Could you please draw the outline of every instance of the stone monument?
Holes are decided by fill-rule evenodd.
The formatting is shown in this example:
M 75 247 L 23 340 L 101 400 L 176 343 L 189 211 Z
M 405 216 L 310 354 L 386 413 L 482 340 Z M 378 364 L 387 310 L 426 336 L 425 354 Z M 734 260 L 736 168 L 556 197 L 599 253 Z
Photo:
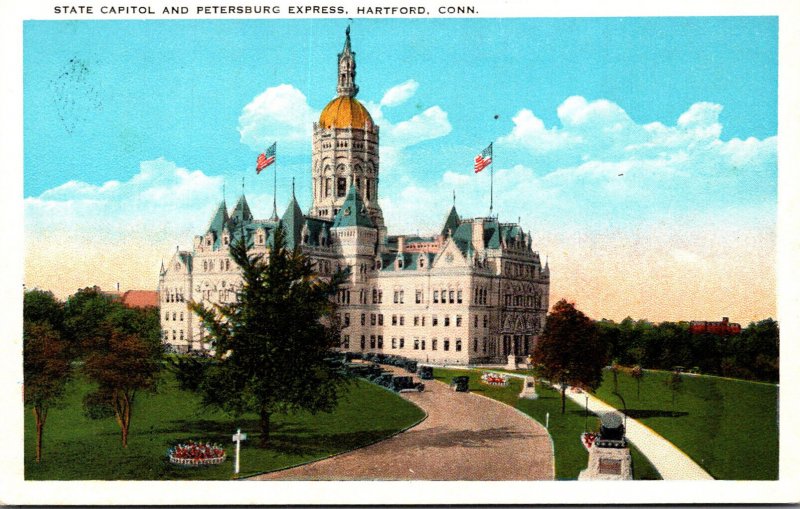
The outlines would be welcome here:
M 519 394 L 519 398 L 532 399 L 537 399 L 538 397 L 535 387 L 535 377 L 525 376 L 521 393 Z
M 631 457 L 625 436 L 625 428 L 619 413 L 606 413 L 601 416 L 601 429 L 599 435 L 589 447 L 589 456 L 588 467 L 579 474 L 578 480 L 632 480 Z

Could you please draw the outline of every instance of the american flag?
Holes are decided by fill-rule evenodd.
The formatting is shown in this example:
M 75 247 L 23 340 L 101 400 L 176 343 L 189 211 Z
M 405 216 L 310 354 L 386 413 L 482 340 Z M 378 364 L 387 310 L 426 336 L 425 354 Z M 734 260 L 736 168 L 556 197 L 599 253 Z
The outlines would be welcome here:
M 273 143 L 266 151 L 258 156 L 256 170 L 258 175 L 264 169 L 275 162 L 276 156 L 276 143 Z
M 492 163 L 492 142 L 482 152 L 475 157 L 474 169 L 475 173 L 482 171 L 486 167 Z

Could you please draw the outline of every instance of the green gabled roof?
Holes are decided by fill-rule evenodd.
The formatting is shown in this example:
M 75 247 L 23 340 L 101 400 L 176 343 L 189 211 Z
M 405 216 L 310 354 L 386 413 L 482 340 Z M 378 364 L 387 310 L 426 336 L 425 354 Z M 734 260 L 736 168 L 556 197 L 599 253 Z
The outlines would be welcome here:
M 360 226 L 374 228 L 372 221 L 367 214 L 359 193 L 356 190 L 355 186 L 351 185 L 345 200 L 339 211 L 334 218 L 333 223 L 333 227 L 343 227 Z
M 281 220 L 286 232 L 286 245 L 288 249 L 294 249 L 300 246 L 301 242 L 301 234 L 304 222 L 304 216 L 296 200 L 294 194 L 289 205 Z
M 328 237 L 330 238 L 330 228 L 332 224 L 330 221 L 322 219 L 309 217 L 305 219 L 305 225 L 307 226 L 309 238 L 307 244 L 311 246 L 318 246 L 319 244 L 320 234 L 324 231 L 328 233 Z
M 230 218 L 230 222 L 234 225 L 238 227 L 238 225 L 252 221 L 253 217 L 244 195 L 239 198 Z
M 495 222 L 484 222 L 484 244 L 487 248 L 492 249 L 498 249 L 501 247 L 500 240 L 500 232 L 499 225 Z
M 219 205 L 210 222 L 208 227 L 207 232 L 215 232 L 218 237 L 221 233 L 224 227 L 228 223 L 229 219 L 224 199 Z
M 400 270 L 405 271 L 419 270 L 419 260 L 422 256 L 425 262 L 425 269 L 429 268 L 433 262 L 436 254 L 430 253 L 412 253 L 406 252 L 401 255 L 396 253 L 385 253 L 381 255 L 382 267 L 381 271 L 388 272 L 392 272 Z M 401 270 L 396 267 L 396 261 L 401 257 L 403 261 L 403 266 Z
M 441 232 L 442 236 L 448 235 L 449 231 L 455 232 L 458 227 L 460 223 L 460 218 L 456 210 L 455 205 L 453 205 L 448 214 Z
M 193 268 L 193 263 L 192 265 L 193 258 L 191 253 L 187 252 L 179 252 L 178 256 L 183 264 L 187 266 L 189 272 L 191 273 Z
M 471 248 L 472 240 L 472 223 L 463 223 L 453 230 L 452 238 L 456 245 L 462 253 L 466 255 Z

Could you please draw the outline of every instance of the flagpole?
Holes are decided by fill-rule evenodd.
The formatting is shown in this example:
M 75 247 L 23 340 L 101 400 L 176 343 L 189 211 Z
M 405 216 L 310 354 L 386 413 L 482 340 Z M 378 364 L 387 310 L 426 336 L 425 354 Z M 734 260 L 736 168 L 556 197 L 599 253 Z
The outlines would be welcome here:
M 274 155 L 275 161 L 275 166 L 273 170 L 274 177 L 273 182 L 273 214 L 271 219 L 278 221 L 276 202 L 277 186 L 277 152 L 276 150 Z
M 493 147 L 493 142 L 490 142 L 491 151 L 490 176 L 490 217 L 492 217 L 493 207 L 493 168 L 494 164 Z

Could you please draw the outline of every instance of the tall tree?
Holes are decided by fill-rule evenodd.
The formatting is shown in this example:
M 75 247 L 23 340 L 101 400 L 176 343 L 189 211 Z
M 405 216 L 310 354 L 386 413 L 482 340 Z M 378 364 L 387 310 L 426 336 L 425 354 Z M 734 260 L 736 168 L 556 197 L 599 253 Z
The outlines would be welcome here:
M 68 297 L 64 306 L 64 330 L 66 338 L 71 345 L 72 354 L 76 357 L 83 357 L 85 352 L 91 351 L 92 346 L 98 339 L 98 335 L 103 329 L 103 325 L 109 315 L 112 311 L 123 307 L 121 303 L 112 301 L 110 297 L 101 293 L 95 288 L 85 288 Z
M 344 376 L 326 361 L 331 349 L 339 344 L 339 331 L 333 316 L 334 306 L 332 298 L 344 276 L 341 271 L 328 281 L 318 277 L 309 258 L 298 249 L 290 251 L 285 248 L 285 233 L 281 224 L 275 231 L 268 261 L 261 254 L 249 255 L 245 242 L 235 242 L 231 249 L 231 256 L 242 272 L 242 287 L 237 291 L 237 302 L 210 307 L 193 301 L 188 306 L 199 315 L 209 334 L 216 356 L 200 385 L 204 403 L 238 414 L 248 411 L 258 413 L 260 421 L 260 447 L 268 447 L 271 415 L 303 409 L 311 411 L 329 411 L 335 408 Z
M 599 337 L 595 323 L 583 313 L 575 308 L 574 304 L 562 299 L 556 303 L 548 317 L 545 326 L 534 351 L 533 360 L 539 367 L 540 375 L 561 384 L 562 394 L 562 414 L 565 413 L 566 391 L 567 385 L 579 386 L 588 389 L 596 389 L 602 381 L 603 369 L 607 361 L 607 347 Z
M 112 413 L 120 427 L 122 446 L 127 447 L 130 428 L 136 396 L 141 391 L 155 389 L 162 360 L 162 351 L 158 342 L 150 341 L 141 334 L 127 332 L 105 324 L 102 328 L 102 332 L 92 346 L 91 353 L 86 357 L 84 371 L 89 378 L 97 384 L 97 389 L 86 396 L 85 403 L 90 417 L 103 417 Z
M 23 357 L 24 397 L 25 405 L 31 408 L 34 414 L 36 433 L 36 462 L 40 462 L 42 457 L 42 445 L 43 433 L 49 409 L 54 406 L 63 395 L 70 375 L 70 365 L 67 344 L 62 338 L 60 333 L 48 321 L 39 321 L 33 322 L 25 321 L 23 331 Z

